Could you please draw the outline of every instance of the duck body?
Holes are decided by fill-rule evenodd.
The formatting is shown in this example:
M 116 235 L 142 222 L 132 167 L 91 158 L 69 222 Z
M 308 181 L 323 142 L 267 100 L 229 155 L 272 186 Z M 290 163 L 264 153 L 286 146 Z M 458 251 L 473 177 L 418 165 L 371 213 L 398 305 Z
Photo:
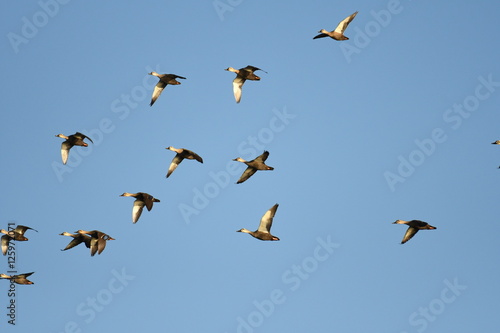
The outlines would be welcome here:
M 182 83 L 176 80 L 176 79 L 180 78 L 181 79 L 187 79 L 184 77 L 173 74 L 159 74 L 153 71 L 153 72 L 147 74 L 155 76 L 159 78 L 159 82 L 156 85 L 153 92 L 152 97 L 150 104 L 150 106 L 152 106 L 161 94 L 163 90 L 168 84 L 173 85 L 179 85 Z
M 260 81 L 260 77 L 253 73 L 258 70 L 264 71 L 263 70 L 254 66 L 249 65 L 243 68 L 237 69 L 230 67 L 224 70 L 236 73 L 236 77 L 233 81 L 233 91 L 236 102 L 238 103 L 241 101 L 242 87 L 246 80 Z
M 15 275 L 10 276 L 5 274 L 0 274 L 0 278 L 7 279 L 8 279 L 17 284 L 27 285 L 34 284 L 33 282 L 27 279 L 27 277 L 33 274 L 35 272 L 30 272 L 32 273 L 27 273 Z
M 134 197 L 135 199 L 132 212 L 132 222 L 135 224 L 139 219 L 142 213 L 144 207 L 146 207 L 148 211 L 151 211 L 154 202 L 160 202 L 160 200 L 155 198 L 151 195 L 145 192 L 131 193 L 126 192 L 119 196 L 130 197 Z
M 247 229 L 243 228 L 236 231 L 239 232 L 247 233 L 256 238 L 265 241 L 277 241 L 281 240 L 277 237 L 272 235 L 270 232 L 275 214 L 279 205 L 280 204 L 276 204 L 268 210 L 262 217 L 258 229 L 255 231 L 251 231 Z
M 115 239 L 108 235 L 98 230 L 87 231 L 83 230 L 79 230 L 75 232 L 83 235 L 87 235 L 91 237 L 89 247 L 90 245 L 90 250 L 91 256 L 94 256 L 96 253 L 100 255 L 102 253 L 106 246 L 107 241 L 110 240 L 115 240 Z
M 232 160 L 244 163 L 248 166 L 247 167 L 246 169 L 243 173 L 240 178 L 237 182 L 237 184 L 243 183 L 245 181 L 249 178 L 259 170 L 274 170 L 274 168 L 269 166 L 264 163 L 268 157 L 269 156 L 269 152 L 268 151 L 264 151 L 264 153 L 257 157 L 253 160 L 249 161 L 245 161 L 245 160 L 239 157 Z
M 438 229 L 435 227 L 430 225 L 426 222 L 419 220 L 412 220 L 408 221 L 402 220 L 397 220 L 392 224 L 403 224 L 408 225 L 408 228 L 402 240 L 401 244 L 405 243 L 409 240 L 420 230 L 431 230 Z
M 73 240 L 63 249 L 60 251 L 64 251 L 72 248 L 82 243 L 84 243 L 87 248 L 90 248 L 91 240 L 93 239 L 89 235 L 77 233 L 73 234 L 66 232 L 59 234 L 65 236 L 73 237 Z
M 185 159 L 195 160 L 203 164 L 203 160 L 199 155 L 192 151 L 187 149 L 181 148 L 175 148 L 171 146 L 170 146 L 165 149 L 167 149 L 176 152 L 176 154 L 172 160 L 165 178 L 168 178 L 174 171 L 181 162 Z
M 358 12 L 356 10 L 356 12 L 346 18 L 339 23 L 335 30 L 331 31 L 328 31 L 324 29 L 322 29 L 318 32 L 321 33 L 312 38 L 314 39 L 329 37 L 338 41 L 348 40 L 349 38 L 348 37 L 344 35 L 344 32 L 351 21 L 354 19 Z
M 4 229 L 0 229 L 0 233 L 1 233 L 5 234 L 1 237 L 0 243 L 1 241 L 2 255 L 6 255 L 11 240 L 20 241 L 28 241 L 28 238 L 24 236 L 24 234 L 27 230 L 31 230 L 38 231 L 34 229 L 26 226 L 20 225 L 18 225 L 15 229 L 8 231 Z
M 84 139 L 88 139 L 89 141 L 93 143 L 93 141 L 87 136 L 79 132 L 76 132 L 75 134 L 68 136 L 63 135 L 65 134 L 57 134 L 56 137 L 60 137 L 66 140 L 61 144 L 61 155 L 63 163 L 64 165 L 65 163 L 66 165 L 69 154 L 70 149 L 74 146 L 80 146 L 87 147 L 88 145 L 84 140 Z

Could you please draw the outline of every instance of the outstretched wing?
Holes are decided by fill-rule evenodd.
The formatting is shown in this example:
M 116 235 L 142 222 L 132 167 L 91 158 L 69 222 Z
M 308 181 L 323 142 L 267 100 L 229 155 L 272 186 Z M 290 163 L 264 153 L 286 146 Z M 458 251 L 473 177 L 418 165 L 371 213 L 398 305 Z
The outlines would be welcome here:
M 264 162 L 265 162 L 269 155 L 269 152 L 268 151 L 264 151 L 264 153 L 259 156 L 253 160 L 257 161 Z
M 245 79 L 239 76 L 237 76 L 233 81 L 233 91 L 236 102 L 239 103 L 241 99 L 242 89 L 243 84 L 245 83 Z
M 132 213 L 132 222 L 135 223 L 138 221 L 142 213 L 143 209 L 145 205 L 144 201 L 137 199 L 134 202 Z
M 241 176 L 239 180 L 238 180 L 236 184 L 238 184 L 242 183 L 252 176 L 252 175 L 256 173 L 257 169 L 252 167 L 248 166 Z
M 107 241 L 105 239 L 101 238 L 99 238 L 97 242 L 97 253 L 100 254 L 101 254 L 104 249 L 105 249 Z
M 319 34 L 312 38 L 315 39 L 327 37 L 330 37 L 326 34 L 323 33 Z
M 83 236 L 77 237 L 72 239 L 68 245 L 61 251 L 64 251 L 70 249 L 78 245 L 84 241 L 84 238 L 82 237 L 87 237 L 89 236 L 85 236 L 81 235 Z
M 260 70 L 266 73 L 268 73 L 263 70 L 254 66 L 249 65 L 244 68 L 241 69 L 244 70 L 248 71 L 252 73 L 255 71 Z
M 72 136 L 74 136 L 83 141 L 85 139 L 87 139 L 93 143 L 92 139 L 85 135 L 79 132 L 77 132 Z
M 161 80 L 156 84 L 156 85 L 153 92 L 151 102 L 150 101 L 150 106 L 152 106 L 161 94 L 164 88 L 166 87 L 167 83 L 166 83 Z
M 184 159 L 178 154 L 176 154 L 176 155 L 173 159 L 169 167 L 166 177 L 168 178 L 182 161 Z
M 61 155 L 63 164 L 66 164 L 68 159 L 70 149 L 71 149 L 73 145 L 66 141 L 64 141 L 61 145 Z
M 265 232 L 269 233 L 271 229 L 274 216 L 279 205 L 277 204 L 276 204 L 268 210 L 263 216 L 261 219 L 258 231 Z
M 346 18 L 339 23 L 335 30 L 335 32 L 342 34 L 344 34 L 343 33 L 349 24 L 354 18 L 357 14 L 358 13 L 356 10 L 356 12 Z
M 19 234 L 24 234 L 26 230 L 30 229 L 31 230 L 38 232 L 38 231 L 30 227 L 25 226 L 21 225 L 18 225 L 14 230 L 14 232 L 21 233 Z
M 3 235 L 1 238 L 1 244 L 2 254 L 5 255 L 6 255 L 8 248 L 11 237 L 7 235 Z
M 203 160 L 199 155 L 194 152 L 190 150 L 184 149 L 184 152 L 188 153 L 190 156 L 192 158 L 201 163 L 203 163 Z
M 409 240 L 418 232 L 418 229 L 413 227 L 409 227 L 406 232 L 401 243 L 402 244 L 406 243 Z

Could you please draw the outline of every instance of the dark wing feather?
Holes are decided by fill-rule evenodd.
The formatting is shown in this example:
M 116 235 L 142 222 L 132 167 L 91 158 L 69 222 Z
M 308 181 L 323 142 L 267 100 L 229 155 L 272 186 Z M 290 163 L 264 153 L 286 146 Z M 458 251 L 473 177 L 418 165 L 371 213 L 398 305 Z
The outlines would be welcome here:
M 248 166 L 241 176 L 237 183 L 238 184 L 242 183 L 248 179 L 254 174 L 256 173 L 257 169 L 252 167 Z

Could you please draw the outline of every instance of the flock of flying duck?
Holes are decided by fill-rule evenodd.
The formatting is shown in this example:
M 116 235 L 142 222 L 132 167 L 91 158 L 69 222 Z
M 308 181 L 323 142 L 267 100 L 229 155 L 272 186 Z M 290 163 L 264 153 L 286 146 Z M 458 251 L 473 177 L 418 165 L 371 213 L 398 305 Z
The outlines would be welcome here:
M 63 232 L 59 234 L 73 238 L 62 251 L 68 250 L 82 243 L 89 249 L 91 255 L 100 254 L 105 249 L 107 241 L 115 239 L 105 233 L 97 230 L 88 231 L 78 230 L 74 233 Z M 279 241 L 280 239 L 270 233 L 273 220 L 279 205 L 275 204 L 262 216 L 257 230 L 253 231 L 243 228 L 236 231 L 246 233 L 260 240 L 267 241 Z M 243 68 L 237 69 L 229 67 L 225 70 L 236 74 L 233 84 L 234 98 L 238 104 L 241 100 L 242 88 L 246 80 L 259 81 L 260 77 L 253 73 L 262 69 L 249 65 Z M 132 193 L 124 192 L 121 196 L 135 198 L 132 211 L 132 221 L 134 225 L 139 219 L 145 206 L 149 212 L 153 207 L 153 202 L 160 202 L 160 200 L 145 192 Z M 243 183 L 259 170 L 273 170 L 274 168 L 264 164 L 269 155 L 269 151 L 264 151 L 264 153 L 249 162 L 239 157 L 233 160 L 244 163 L 248 166 L 237 182 L 237 184 Z M 77 131 L 76 133 L 68 136 L 61 134 L 55 135 L 66 140 L 61 145 L 61 154 L 62 162 L 66 165 L 70 150 L 74 146 L 88 147 L 85 138 L 94 143 L 89 137 Z M 203 164 L 203 159 L 192 150 L 170 147 L 165 148 L 176 153 L 166 173 L 167 179 L 184 159 L 195 160 Z M 23 234 L 28 230 L 35 230 L 26 226 L 18 225 L 15 229 L 7 231 L 1 228 L 0 233 L 4 234 L 1 238 L 1 246 L 3 255 L 7 254 L 10 240 L 23 241 L 29 240 Z M 159 81 L 155 86 L 150 104 L 151 107 L 161 94 L 166 85 L 178 85 L 182 84 L 176 79 L 187 79 L 184 77 L 173 74 L 160 74 L 152 72 L 148 74 L 158 77 Z M 339 23 L 335 30 L 329 31 L 322 29 L 313 39 L 328 37 L 338 41 L 349 40 L 343 33 L 349 24 L 356 16 L 357 11 Z M 423 221 L 417 220 L 406 221 L 397 219 L 393 224 L 406 224 L 408 228 L 402 240 L 401 245 L 409 240 L 420 230 L 432 230 L 436 228 Z M 34 284 L 26 278 L 35 272 L 13 275 L 0 274 L 0 278 L 8 279 L 17 284 Z M 500 144 L 499 139 L 492 144 Z

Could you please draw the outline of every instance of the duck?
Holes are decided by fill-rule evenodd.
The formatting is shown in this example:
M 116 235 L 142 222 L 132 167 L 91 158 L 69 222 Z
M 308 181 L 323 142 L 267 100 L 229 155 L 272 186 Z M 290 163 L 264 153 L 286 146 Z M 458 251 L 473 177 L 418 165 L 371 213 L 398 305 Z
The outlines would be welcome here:
M 331 31 L 328 31 L 324 29 L 322 29 L 318 32 L 321 33 L 312 38 L 314 39 L 329 37 L 338 41 L 348 40 L 349 38 L 348 37 L 344 35 L 344 32 L 348 26 L 350 22 L 354 19 L 358 12 L 357 10 L 356 12 L 351 15 L 347 17 L 339 23 L 335 30 Z
M 497 140 L 495 141 L 491 143 L 494 144 L 500 145 L 500 140 Z
M 98 230 L 87 231 L 83 230 L 77 230 L 76 233 L 89 235 L 91 237 L 90 244 L 90 250 L 91 256 L 94 256 L 96 253 L 100 255 L 105 248 L 106 246 L 106 242 L 109 240 L 115 240 L 115 239 L 108 235 Z
M 19 284 L 27 285 L 34 284 L 33 282 L 27 279 L 27 277 L 33 274 L 35 272 L 30 272 L 32 273 L 27 273 L 15 275 L 10 276 L 5 274 L 0 274 L 0 278 L 6 279 L 10 279 L 12 283 L 13 282 Z
M 15 229 L 8 231 L 4 229 L 0 229 L 0 233 L 6 234 L 1 237 L 1 241 L 2 255 L 6 255 L 11 240 L 20 241 L 28 241 L 28 238 L 24 236 L 24 233 L 29 229 L 33 230 L 37 232 L 39 232 L 38 231 L 32 228 L 26 226 L 20 225 L 18 225 Z
M 38 231 L 30 227 L 29 227 L 22 225 L 18 225 L 15 229 L 11 230 L 8 231 L 4 229 L 0 229 L 0 233 L 4 233 L 4 234 L 8 235 L 15 240 L 20 241 L 25 241 L 29 240 L 24 235 L 27 230 L 32 230 L 36 232 L 38 232 Z
M 203 164 L 203 160 L 199 155 L 192 151 L 187 149 L 181 148 L 175 148 L 171 146 L 168 147 L 164 149 L 166 149 L 176 152 L 175 156 L 172 160 L 165 178 L 168 178 L 174 171 L 181 162 L 185 159 L 195 160 Z
M 260 240 L 267 241 L 279 241 L 280 239 L 270 233 L 271 228 L 275 214 L 279 205 L 280 204 L 276 204 L 268 210 L 262 217 L 258 229 L 255 231 L 251 231 L 247 229 L 243 228 L 236 231 L 239 232 L 247 233 L 256 238 Z
M 159 78 L 159 80 L 155 87 L 153 92 L 152 97 L 150 104 L 150 106 L 152 106 L 161 94 L 163 90 L 168 84 L 175 85 L 179 85 L 182 83 L 176 80 L 177 79 L 186 79 L 186 77 L 179 76 L 174 74 L 158 74 L 158 73 L 153 71 L 147 74 L 155 76 Z
M 92 139 L 85 135 L 79 132 L 75 132 L 77 133 L 67 136 L 63 134 L 58 134 L 54 136 L 59 137 L 65 139 L 65 140 L 61 145 L 61 155 L 63 164 L 66 164 L 68 159 L 70 149 L 74 146 L 80 146 L 87 147 L 88 145 L 84 140 L 84 139 L 88 139 L 89 141 L 93 143 Z
M 250 80 L 259 81 L 260 77 L 254 74 L 254 71 L 260 70 L 267 73 L 261 69 L 254 66 L 249 65 L 243 68 L 237 69 L 230 67 L 224 70 L 236 73 L 236 77 L 233 81 L 233 91 L 236 102 L 240 104 L 242 91 L 242 87 L 246 80 Z
M 141 192 L 135 193 L 131 193 L 125 192 L 119 196 L 130 197 L 134 197 L 135 199 L 132 212 L 132 222 L 135 224 L 139 219 L 142 213 L 144 206 L 150 211 L 151 211 L 154 202 L 160 202 L 160 200 L 155 198 L 151 195 L 147 193 Z
M 89 235 L 77 233 L 73 234 L 66 232 L 59 234 L 65 236 L 73 237 L 73 240 L 63 249 L 61 249 L 61 251 L 65 251 L 74 247 L 82 243 L 84 243 L 87 248 L 90 248 L 90 244 L 92 239 Z
M 397 220 L 392 224 L 404 224 L 409 226 L 402 240 L 401 244 L 405 243 L 409 240 L 420 230 L 431 230 L 438 229 L 435 227 L 430 225 L 426 222 L 418 220 L 404 221 L 406 220 Z
M 252 176 L 252 175 L 256 173 L 257 170 L 274 170 L 274 168 L 269 166 L 264 163 L 268 157 L 269 156 L 269 152 L 268 151 L 264 151 L 264 153 L 254 159 L 250 161 L 246 161 L 243 159 L 239 157 L 238 157 L 232 160 L 244 163 L 248 166 L 239 179 L 236 184 L 238 184 L 242 183 Z

